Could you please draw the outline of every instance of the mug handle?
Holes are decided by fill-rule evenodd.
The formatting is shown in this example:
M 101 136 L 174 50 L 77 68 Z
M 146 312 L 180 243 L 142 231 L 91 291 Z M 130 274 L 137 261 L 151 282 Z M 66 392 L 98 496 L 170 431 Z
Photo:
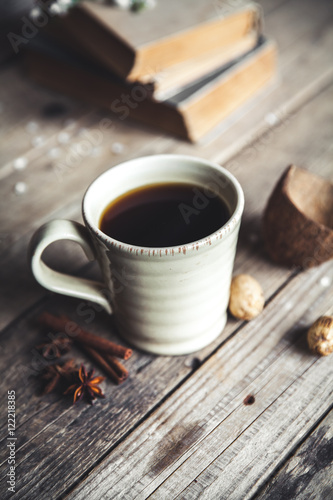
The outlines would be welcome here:
M 73 221 L 57 219 L 47 223 L 40 227 L 34 234 L 30 243 L 29 254 L 32 271 L 37 281 L 44 287 L 54 292 L 95 302 L 102 306 L 109 314 L 112 314 L 111 306 L 102 291 L 106 289 L 106 285 L 100 282 L 76 277 L 55 271 L 45 264 L 42 258 L 43 251 L 52 243 L 59 240 L 70 240 L 80 244 L 86 255 L 90 261 L 96 259 L 96 252 L 91 241 L 88 231 L 83 225 Z

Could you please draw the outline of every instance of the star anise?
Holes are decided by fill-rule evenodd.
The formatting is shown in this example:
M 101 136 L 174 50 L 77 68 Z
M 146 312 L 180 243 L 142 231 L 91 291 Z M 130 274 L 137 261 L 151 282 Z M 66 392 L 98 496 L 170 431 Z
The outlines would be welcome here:
M 47 366 L 42 373 L 41 377 L 46 383 L 46 384 L 41 394 L 48 394 L 53 391 L 60 386 L 60 382 L 66 382 L 67 384 L 72 381 L 74 377 L 77 372 L 77 368 L 73 359 L 71 359 L 62 364 L 55 364 Z
M 42 351 L 42 356 L 47 359 L 51 359 L 60 358 L 62 354 L 67 353 L 70 349 L 72 344 L 72 340 L 67 336 L 63 336 L 57 335 L 59 336 L 54 337 L 48 342 L 43 343 L 35 348 Z
M 104 398 L 105 396 L 102 392 L 102 390 L 97 386 L 106 378 L 101 376 L 95 377 L 93 378 L 94 373 L 94 369 L 87 371 L 83 364 L 82 364 L 80 368 L 78 376 L 79 380 L 74 384 L 67 389 L 64 394 L 67 394 L 71 392 L 74 392 L 73 404 L 85 397 L 90 404 L 94 404 L 94 400 L 98 397 Z

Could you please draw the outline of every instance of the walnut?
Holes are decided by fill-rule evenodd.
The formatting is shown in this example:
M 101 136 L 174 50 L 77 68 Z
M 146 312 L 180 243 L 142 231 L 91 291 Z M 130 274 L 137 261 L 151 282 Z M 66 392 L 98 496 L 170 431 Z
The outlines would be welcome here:
M 258 316 L 263 309 L 265 300 L 261 286 L 252 276 L 245 274 L 236 275 L 232 280 L 230 290 L 229 311 L 235 318 L 246 320 L 250 320 Z
M 311 350 L 317 354 L 324 356 L 328 355 L 333 352 L 333 316 L 321 316 L 315 321 L 308 331 L 307 336 L 308 344 Z

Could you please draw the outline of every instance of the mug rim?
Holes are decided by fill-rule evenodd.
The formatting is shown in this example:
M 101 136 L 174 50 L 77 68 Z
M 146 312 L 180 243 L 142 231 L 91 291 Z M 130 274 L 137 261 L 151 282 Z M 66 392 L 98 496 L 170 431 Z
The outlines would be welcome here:
M 83 197 L 82 204 L 82 214 L 84 222 L 95 235 L 106 244 L 124 252 L 137 255 L 154 256 L 185 254 L 190 251 L 198 250 L 215 244 L 219 241 L 224 238 L 236 228 L 241 218 L 244 208 L 244 195 L 243 190 L 238 180 L 225 168 L 216 163 L 206 159 L 190 155 L 172 154 L 159 154 L 134 158 L 118 164 L 106 170 L 94 179 L 87 188 Z M 212 168 L 219 171 L 231 182 L 237 193 L 237 200 L 235 209 L 228 219 L 226 223 L 217 230 L 209 235 L 196 241 L 181 245 L 162 247 L 147 247 L 130 244 L 117 240 L 101 231 L 90 219 L 85 206 L 87 197 L 90 191 L 93 187 L 103 176 L 107 176 L 110 172 L 120 168 L 127 164 L 152 158 L 153 156 L 157 163 L 159 159 L 182 160 L 192 161 Z

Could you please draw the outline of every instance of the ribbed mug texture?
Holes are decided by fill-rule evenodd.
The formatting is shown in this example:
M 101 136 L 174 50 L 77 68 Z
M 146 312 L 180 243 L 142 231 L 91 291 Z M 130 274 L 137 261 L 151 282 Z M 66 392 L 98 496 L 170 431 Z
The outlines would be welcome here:
M 201 159 L 177 155 L 159 155 L 129 161 L 108 171 L 97 179 L 88 189 L 83 202 L 83 215 L 94 242 L 106 285 L 106 289 L 120 334 L 134 346 L 155 353 L 169 355 L 184 354 L 198 350 L 213 341 L 222 331 L 226 322 L 226 313 L 229 297 L 229 291 L 240 223 L 244 203 L 242 190 L 237 181 L 222 167 Z M 200 189 L 208 188 L 223 198 L 231 214 L 230 220 L 220 229 L 208 237 L 179 247 L 155 248 L 138 247 L 119 242 L 107 236 L 98 229 L 99 219 L 104 208 L 111 200 L 134 188 L 143 185 L 170 181 L 195 183 Z

